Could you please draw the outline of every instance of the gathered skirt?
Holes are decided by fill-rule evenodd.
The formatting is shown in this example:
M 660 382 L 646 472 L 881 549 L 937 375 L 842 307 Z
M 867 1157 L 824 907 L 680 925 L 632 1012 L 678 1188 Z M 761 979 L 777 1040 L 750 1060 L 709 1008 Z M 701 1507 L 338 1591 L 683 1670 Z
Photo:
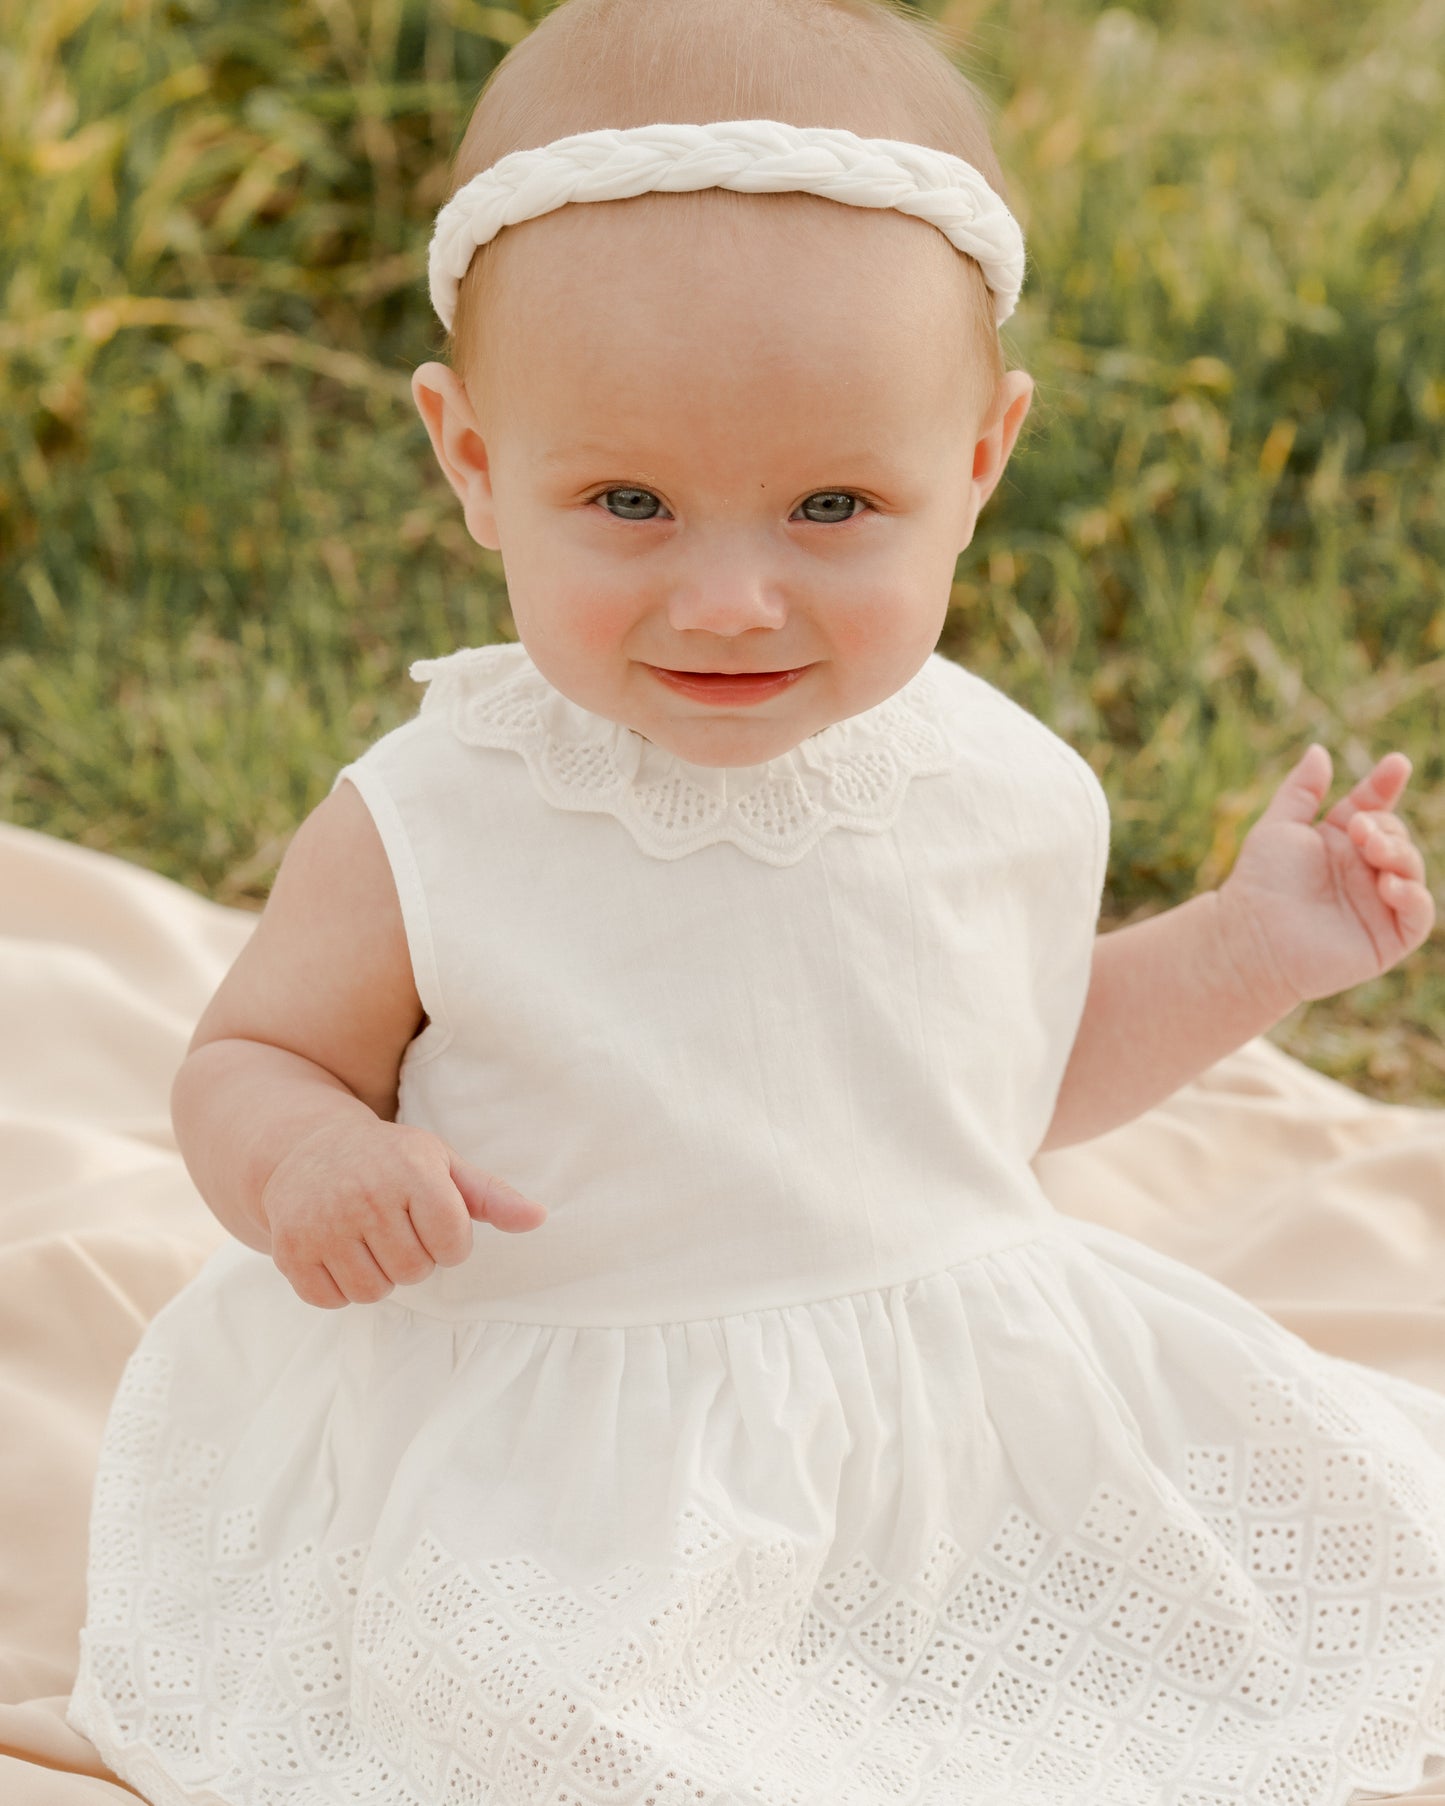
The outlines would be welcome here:
M 624 1326 L 440 1320 L 409 1308 L 405 1286 L 378 1303 L 325 1311 L 304 1304 L 266 1256 L 228 1242 L 152 1320 L 124 1371 L 106 1426 L 93 1498 L 80 1666 L 67 1720 L 153 1806 L 1096 1806 L 1341 1806 L 1356 1793 L 1406 1791 L 1445 1748 L 1445 1395 L 1317 1351 L 1220 1283 L 1115 1231 L 1062 1216 L 1016 1243 L 888 1288 L 686 1321 Z

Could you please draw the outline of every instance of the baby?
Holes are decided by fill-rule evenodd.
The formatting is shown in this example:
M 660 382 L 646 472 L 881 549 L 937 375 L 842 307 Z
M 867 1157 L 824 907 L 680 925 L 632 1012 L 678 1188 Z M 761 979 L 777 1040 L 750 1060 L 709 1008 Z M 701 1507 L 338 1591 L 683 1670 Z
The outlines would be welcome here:
M 415 372 L 414 400 L 475 542 L 501 553 L 518 640 L 413 664 L 429 685 L 417 715 L 347 766 L 290 844 L 260 924 L 201 1018 L 172 1093 L 177 1140 L 203 1198 L 234 1237 L 152 1322 L 120 1385 L 97 1483 L 87 1624 L 71 1721 L 151 1801 L 840 1806 L 1282 1801 L 1317 1806 L 1414 1779 L 1445 1737 L 1444 1403 L 1423 1390 L 1325 1357 L 1204 1275 L 1052 1208 L 1029 1162 L 1131 1119 L 1294 1008 L 1387 971 L 1426 939 L 1435 915 L 1419 852 L 1395 810 L 1411 765 L 1394 751 L 1326 810 L 1331 757 L 1312 744 L 1277 790 L 1220 889 L 1096 942 L 1108 809 L 1088 763 L 1002 692 L 936 653 L 956 563 L 1019 438 L 1034 387 L 999 351 L 1023 256 L 976 96 L 917 17 L 874 0 L 565 0 L 498 66 L 461 145 L 430 268 L 453 359 Z
M 977 265 L 904 214 L 827 205 L 810 196 L 707 190 L 564 207 L 509 229 L 471 263 L 453 323 L 455 369 L 429 362 L 413 376 L 414 398 L 474 540 L 503 554 L 511 613 L 530 660 L 565 697 L 692 763 L 756 766 L 895 694 L 936 646 L 956 564 L 1018 438 L 1034 389 L 1026 372 L 1003 369 L 993 304 Z M 544 1220 L 545 1207 L 395 1116 L 399 1063 L 425 1020 L 384 845 L 359 793 L 341 785 L 299 828 L 258 930 L 200 1021 L 175 1092 L 176 1134 L 202 1195 L 233 1234 L 272 1256 L 305 1301 L 322 1307 L 370 1301 L 469 1256 L 472 1218 L 519 1231 Z M 1100 944 L 1084 1019 L 1045 1147 L 1068 1145 L 1128 1120 L 1307 999 L 1331 995 L 1386 970 L 1425 940 L 1435 915 L 1419 852 L 1393 809 L 1411 764 L 1390 753 L 1316 824 L 1332 771 L 1324 748 L 1310 747 L 1256 827 L 1224 887 Z M 817 57 L 803 114 L 845 120 L 862 135 L 915 137 L 946 108 L 946 137 L 999 189 L 1003 182 L 963 80 L 850 4 L 711 8 L 718 68 L 737 62 L 743 32 L 769 25 L 789 44 L 853 29 L 851 57 Z M 460 148 L 455 186 L 520 144 L 706 109 L 716 76 L 687 63 L 667 88 L 578 88 L 557 40 L 638 31 L 654 41 L 704 28 L 697 8 L 687 25 L 572 3 L 564 17 L 508 55 Z M 860 91 L 853 62 L 870 39 L 911 60 L 912 93 Z

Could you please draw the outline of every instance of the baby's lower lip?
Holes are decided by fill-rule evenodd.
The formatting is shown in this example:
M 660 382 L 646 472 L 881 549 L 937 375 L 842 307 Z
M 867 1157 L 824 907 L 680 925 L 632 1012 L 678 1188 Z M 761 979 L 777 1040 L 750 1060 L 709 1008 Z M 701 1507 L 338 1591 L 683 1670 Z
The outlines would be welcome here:
M 784 690 L 799 680 L 812 667 L 807 665 L 789 670 L 738 674 L 674 671 L 666 668 L 647 666 L 668 686 L 693 698 L 719 704 L 759 701 Z

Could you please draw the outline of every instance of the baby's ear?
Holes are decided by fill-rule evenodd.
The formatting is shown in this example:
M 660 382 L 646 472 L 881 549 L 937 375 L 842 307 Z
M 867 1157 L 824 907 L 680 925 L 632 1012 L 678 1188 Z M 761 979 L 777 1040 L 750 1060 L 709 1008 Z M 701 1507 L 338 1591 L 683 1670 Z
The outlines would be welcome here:
M 978 430 L 973 455 L 972 514 L 973 522 L 999 482 L 1031 404 L 1034 388 L 1033 380 L 1025 371 L 1015 369 L 1006 372 L 998 385 L 992 404 Z
M 467 529 L 477 544 L 492 550 L 500 550 L 494 514 L 488 454 L 472 404 L 464 386 L 448 366 L 434 361 L 425 363 L 414 372 L 411 381 L 412 394 L 444 475 L 462 503 Z

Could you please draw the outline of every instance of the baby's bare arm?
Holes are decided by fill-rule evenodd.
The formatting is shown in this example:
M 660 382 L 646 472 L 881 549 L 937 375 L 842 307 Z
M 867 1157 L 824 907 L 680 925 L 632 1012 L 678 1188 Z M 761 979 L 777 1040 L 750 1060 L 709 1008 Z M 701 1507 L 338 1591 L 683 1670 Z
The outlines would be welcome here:
M 210 1209 L 233 1235 L 258 1251 L 271 1253 L 270 1230 L 260 1202 L 263 1189 L 281 1159 L 307 1135 L 350 1120 L 359 1132 L 395 1118 L 400 1057 L 425 1018 L 412 975 L 400 905 L 380 838 L 361 796 L 344 782 L 301 823 L 286 852 L 261 919 L 198 1022 L 170 1096 L 179 1151 Z
M 1158 915 L 1095 939 L 1087 1001 L 1041 1151 L 1095 1137 L 1140 1115 L 1237 1048 L 1271 1028 L 1302 1002 L 1329 996 L 1380 975 L 1424 943 L 1437 914 L 1420 853 L 1393 808 L 1410 776 L 1410 760 L 1397 750 L 1386 754 L 1317 820 L 1328 793 L 1332 766 L 1327 749 L 1314 742 L 1285 778 L 1246 836 L 1225 884 Z
M 395 1122 L 399 1063 L 424 1014 L 413 980 L 404 922 L 386 854 L 368 810 L 350 782 L 336 789 L 301 825 L 288 848 L 261 920 L 203 1014 L 172 1088 L 172 1111 L 177 1140 L 189 1170 L 214 1214 L 239 1240 L 271 1258 L 303 1302 L 327 1309 L 377 1300 L 471 1255 L 473 1218 L 513 1233 L 534 1228 L 548 1215 L 544 1207 L 471 1164 L 428 1128 Z
M 1206 891 L 1152 917 L 1095 938 L 1086 1004 L 1040 1153 L 1088 1140 L 1136 1118 L 1212 1065 L 1281 1021 L 1299 999 L 1283 991 L 1260 960 L 1259 949 L 1220 902 L 1219 891 Z

